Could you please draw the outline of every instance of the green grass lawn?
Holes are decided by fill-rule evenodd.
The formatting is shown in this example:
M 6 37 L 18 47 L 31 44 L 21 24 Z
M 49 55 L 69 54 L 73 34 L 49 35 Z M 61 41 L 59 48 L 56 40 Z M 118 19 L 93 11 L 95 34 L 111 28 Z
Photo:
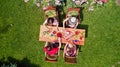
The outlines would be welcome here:
M 85 44 L 81 49 L 82 52 L 79 52 L 79 55 L 77 61 L 78 61 L 77 64 L 66 64 L 63 59 L 62 54 L 63 51 L 61 50 L 60 56 L 58 62 L 56 63 L 51 63 L 45 62 L 44 54 L 43 50 L 44 42 L 40 42 L 38 41 L 40 28 L 39 30 L 40 25 L 44 22 L 43 17 L 43 12 L 41 8 L 37 8 L 32 2 L 27 3 L 23 3 L 25 2 L 21 0 L 0 0 L 0 63 L 7 62 L 17 63 L 22 64 L 22 62 L 24 66 L 21 67 L 112 67 L 112 65 L 115 65 L 116 67 L 120 67 L 120 65 L 116 63 L 120 62 L 120 7 L 116 6 L 115 5 L 114 0 L 109 0 L 110 2 L 104 6 L 99 8 L 96 8 L 95 11 L 92 12 L 88 11 L 88 7 L 84 8 L 84 9 L 82 12 L 83 16 L 83 20 L 81 24 L 81 25 L 86 26 L 87 26 L 87 36 L 85 40 Z M 11 25 L 12 23 L 12 27 Z

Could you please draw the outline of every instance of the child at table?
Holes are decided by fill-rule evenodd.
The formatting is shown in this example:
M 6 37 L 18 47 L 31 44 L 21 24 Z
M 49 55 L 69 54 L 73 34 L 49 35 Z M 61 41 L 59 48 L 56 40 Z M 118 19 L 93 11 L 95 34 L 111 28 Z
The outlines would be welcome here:
M 46 57 L 46 54 L 52 56 L 59 55 L 59 53 L 61 46 L 61 38 L 58 38 L 58 42 L 50 42 L 49 44 L 47 41 L 44 47 L 45 55 Z
M 64 48 L 63 57 L 67 56 L 68 57 L 75 57 L 77 54 L 77 50 L 75 49 L 77 49 L 76 45 L 68 43 L 67 42 Z
M 58 27 L 58 23 L 59 24 L 56 18 L 54 17 L 50 17 L 48 18 L 44 21 L 43 25 L 48 26 L 54 26 Z

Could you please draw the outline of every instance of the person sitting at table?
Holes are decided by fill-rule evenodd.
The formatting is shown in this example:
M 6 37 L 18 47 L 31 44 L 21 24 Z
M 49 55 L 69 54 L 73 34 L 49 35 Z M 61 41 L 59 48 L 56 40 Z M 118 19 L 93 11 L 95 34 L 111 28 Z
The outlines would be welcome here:
M 59 22 L 57 20 L 55 17 L 50 17 L 46 19 L 43 24 L 45 26 L 54 26 L 58 27 Z
M 54 56 L 59 55 L 59 53 L 61 46 L 61 40 L 62 39 L 58 38 L 58 42 L 46 42 L 45 47 L 44 45 L 45 56 L 50 55 L 50 56 Z
M 64 48 L 63 57 L 67 56 L 68 57 L 75 57 L 77 54 L 76 45 L 68 43 L 67 42 Z
M 76 29 L 78 25 L 78 18 L 76 16 L 72 16 L 67 18 L 63 21 L 63 28 L 68 27 L 68 28 L 72 28 Z

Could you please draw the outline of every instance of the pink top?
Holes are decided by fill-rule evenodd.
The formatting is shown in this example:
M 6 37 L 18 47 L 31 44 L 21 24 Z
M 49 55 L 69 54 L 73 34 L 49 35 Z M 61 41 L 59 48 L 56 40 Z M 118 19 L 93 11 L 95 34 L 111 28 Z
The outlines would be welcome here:
M 60 49 L 56 48 L 52 48 L 52 50 L 48 51 L 45 46 L 44 50 L 47 54 L 51 55 L 55 55 L 58 51 Z

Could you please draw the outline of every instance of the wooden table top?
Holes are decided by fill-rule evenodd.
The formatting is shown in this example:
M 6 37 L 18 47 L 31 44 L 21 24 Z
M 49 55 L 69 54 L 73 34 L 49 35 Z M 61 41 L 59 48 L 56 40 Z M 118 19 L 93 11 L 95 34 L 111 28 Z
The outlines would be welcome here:
M 68 42 L 72 44 L 80 45 L 84 45 L 85 37 L 85 30 L 83 29 L 79 29 L 65 28 L 65 29 L 62 27 L 58 27 L 58 29 L 55 27 L 49 26 L 48 25 L 46 29 L 46 26 L 41 25 L 40 27 L 39 40 L 40 41 L 44 41 L 53 42 L 59 39 L 57 38 L 60 37 L 61 37 L 62 41 L 62 43 L 67 43 Z

